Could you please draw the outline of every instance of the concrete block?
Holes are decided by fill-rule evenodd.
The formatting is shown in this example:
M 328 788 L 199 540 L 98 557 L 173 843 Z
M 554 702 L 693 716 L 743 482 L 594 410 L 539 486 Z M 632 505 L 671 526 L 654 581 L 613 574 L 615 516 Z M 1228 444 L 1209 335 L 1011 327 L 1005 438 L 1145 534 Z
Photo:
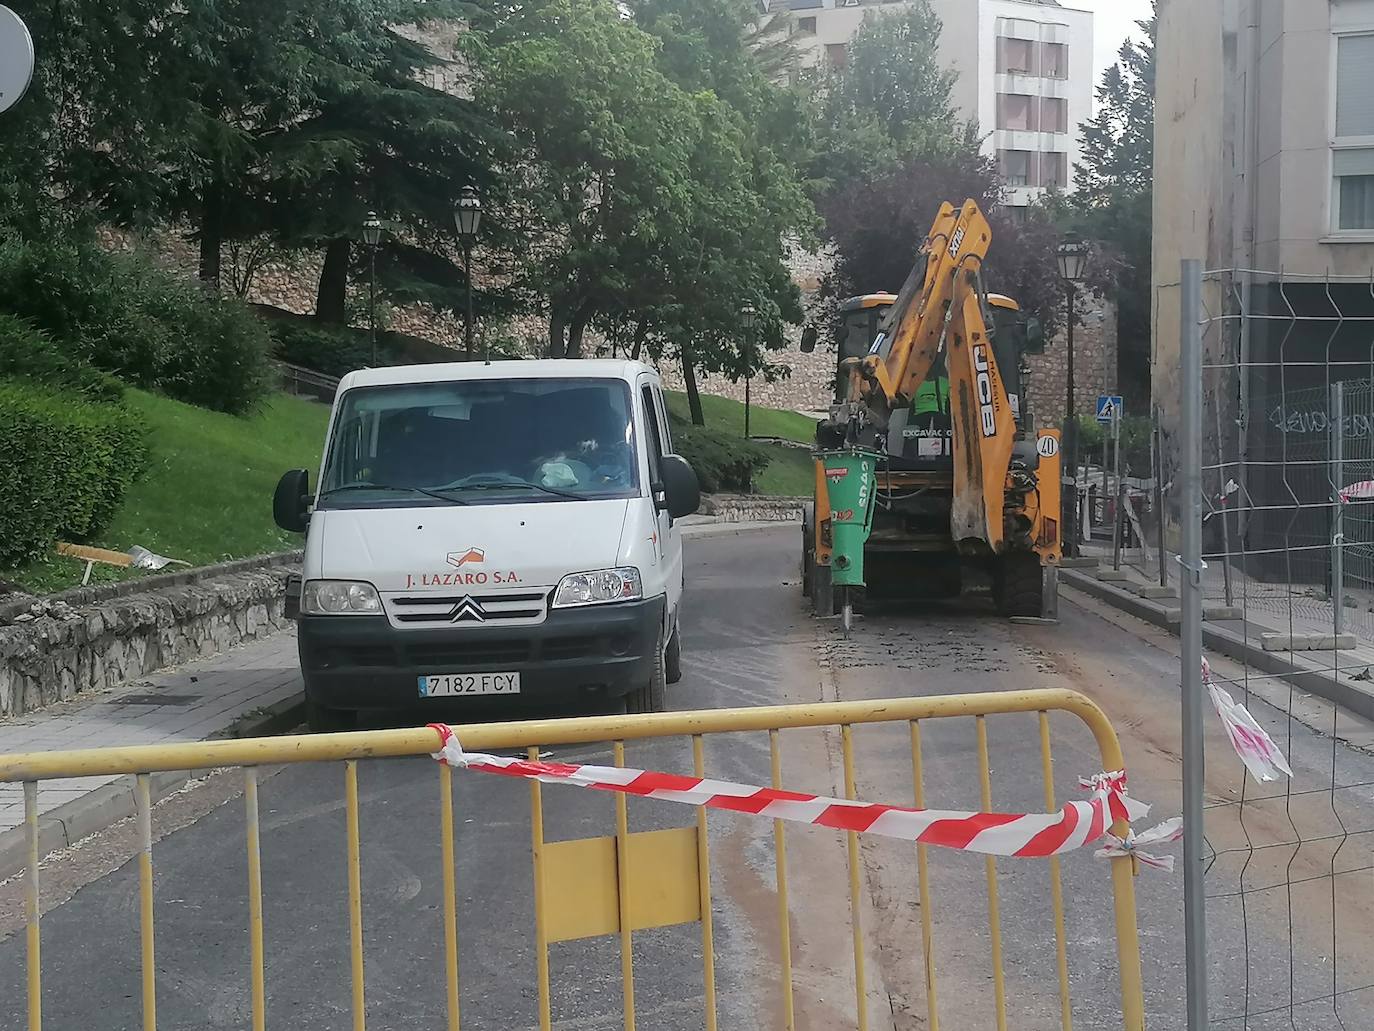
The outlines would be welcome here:
M 1108 582 L 1127 582 L 1130 578 L 1130 573 L 1126 570 L 1117 570 L 1109 568 L 1100 568 L 1097 572 L 1096 576 L 1099 581 Z
M 1142 598 L 1155 600 L 1172 599 L 1177 598 L 1177 592 L 1174 588 L 1162 586 L 1158 584 L 1144 584 L 1135 588 L 1135 593 Z
M 1353 650 L 1356 646 L 1356 637 L 1351 634 L 1336 635 L 1312 633 L 1266 633 L 1261 635 L 1261 644 L 1264 651 L 1306 651 L 1329 650 Z
M 1243 609 L 1237 606 L 1213 606 L 1203 605 L 1203 619 L 1209 621 L 1223 621 L 1240 620 L 1244 618 Z

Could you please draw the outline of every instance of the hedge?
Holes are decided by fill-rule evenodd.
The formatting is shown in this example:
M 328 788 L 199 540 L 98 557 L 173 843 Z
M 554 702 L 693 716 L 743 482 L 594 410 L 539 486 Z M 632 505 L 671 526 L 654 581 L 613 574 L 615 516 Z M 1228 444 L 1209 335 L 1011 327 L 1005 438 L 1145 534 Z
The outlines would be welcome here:
M 123 386 L 117 379 L 67 355 L 50 337 L 15 316 L 0 312 L 0 378 L 23 378 L 51 387 L 70 391 L 92 401 L 101 402 L 119 401 L 123 395 Z
M 675 450 L 690 463 L 697 474 L 702 491 L 707 493 L 728 492 L 742 493 L 748 491 L 754 478 L 768 466 L 771 457 L 766 449 L 736 436 L 674 420 L 672 426 Z
M 5 476 L 0 477 L 0 567 L 8 567 L 51 549 L 58 539 L 87 540 L 107 525 L 122 497 L 147 464 L 146 428 L 136 415 L 120 405 L 91 403 L 83 398 L 24 381 L 0 379 L 0 453 L 6 456 Z
M 13 238 L 0 243 L 0 310 L 20 317 L 47 334 L 64 353 L 135 384 L 156 390 L 182 401 L 235 414 L 247 412 L 265 397 L 274 380 L 268 362 L 271 343 L 266 330 L 243 304 L 211 295 L 158 270 L 137 256 L 108 254 L 92 243 L 57 240 L 38 242 Z

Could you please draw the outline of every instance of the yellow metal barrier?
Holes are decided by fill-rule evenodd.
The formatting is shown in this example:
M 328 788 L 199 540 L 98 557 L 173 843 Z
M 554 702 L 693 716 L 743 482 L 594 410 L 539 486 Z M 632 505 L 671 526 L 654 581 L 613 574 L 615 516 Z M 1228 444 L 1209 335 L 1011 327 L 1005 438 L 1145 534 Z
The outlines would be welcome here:
M 156 1029 L 153 903 L 151 772 L 243 767 L 248 863 L 251 1016 L 254 1031 L 265 1028 L 265 971 L 257 767 L 309 762 L 343 762 L 353 1028 L 365 1029 L 358 761 L 430 754 L 442 746 L 436 731 L 427 728 L 0 756 L 0 782 L 23 782 L 30 862 L 26 877 L 28 1029 L 41 1030 L 38 780 L 134 774 L 137 809 L 143 1027 Z M 718 1020 L 707 812 L 698 808 L 694 828 L 630 833 L 627 795 L 616 793 L 614 837 L 546 842 L 542 785 L 530 780 L 535 959 L 540 1028 L 552 1029 L 549 944 L 598 935 L 619 935 L 625 1029 L 634 1031 L 636 1018 L 633 967 L 633 932 L 641 928 L 700 922 L 706 1028 L 714 1031 Z M 993 810 L 987 717 L 1015 713 L 1037 714 L 1046 812 L 1055 810 L 1049 713 L 1072 714 L 1092 733 L 1104 771 L 1125 768 L 1118 739 L 1104 713 L 1089 699 L 1075 692 L 1052 690 L 473 725 L 457 730 L 464 747 L 478 752 L 524 749 L 537 760 L 540 747 L 612 742 L 615 765 L 625 766 L 625 742 L 668 737 L 690 738 L 695 774 L 706 776 L 704 737 L 724 733 L 767 732 L 772 786 L 782 788 L 782 732 L 804 728 L 839 728 L 845 795 L 857 798 L 854 727 L 908 723 L 914 804 L 927 806 L 921 727 L 930 721 L 963 717 L 975 720 L 981 808 Z M 460 1006 L 453 770 L 438 763 L 447 1029 L 458 1031 Z M 1123 1028 L 1144 1031 L 1144 1016 L 1131 858 L 1110 861 Z M 773 821 L 783 1027 L 796 1027 L 786 836 L 782 821 Z M 858 834 L 846 831 L 856 1021 L 861 1031 L 870 1027 L 862 908 L 863 870 Z M 928 1028 L 939 1031 L 929 849 L 916 846 L 922 953 L 920 963 Z M 985 865 L 995 1018 L 998 1029 L 1026 1025 L 1009 1017 L 997 860 L 987 857 Z M 1047 860 L 1054 920 L 1060 1027 L 1072 1028 L 1067 930 L 1059 858 Z

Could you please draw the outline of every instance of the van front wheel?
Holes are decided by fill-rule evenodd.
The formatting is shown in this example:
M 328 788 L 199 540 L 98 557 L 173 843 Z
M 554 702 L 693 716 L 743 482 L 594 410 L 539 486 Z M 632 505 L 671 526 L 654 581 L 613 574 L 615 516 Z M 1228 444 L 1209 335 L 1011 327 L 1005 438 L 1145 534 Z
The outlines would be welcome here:
M 631 713 L 653 713 L 665 711 L 667 675 L 665 657 L 665 646 L 661 629 L 655 646 L 655 658 L 652 675 L 647 684 L 629 693 L 626 697 L 626 712 Z
M 682 679 L 681 656 L 681 642 L 680 627 L 675 626 L 673 633 L 668 642 L 665 654 L 665 676 L 667 684 L 676 684 Z

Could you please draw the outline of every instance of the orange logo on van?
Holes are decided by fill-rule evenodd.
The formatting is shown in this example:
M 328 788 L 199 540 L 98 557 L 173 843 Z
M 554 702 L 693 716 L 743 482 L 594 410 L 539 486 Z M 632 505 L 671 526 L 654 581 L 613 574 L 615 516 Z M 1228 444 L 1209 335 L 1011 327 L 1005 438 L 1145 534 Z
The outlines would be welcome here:
M 447 555 L 447 563 L 455 567 L 460 567 L 470 564 L 483 564 L 485 557 L 484 550 L 477 548 L 469 548 L 462 551 L 452 552 Z

